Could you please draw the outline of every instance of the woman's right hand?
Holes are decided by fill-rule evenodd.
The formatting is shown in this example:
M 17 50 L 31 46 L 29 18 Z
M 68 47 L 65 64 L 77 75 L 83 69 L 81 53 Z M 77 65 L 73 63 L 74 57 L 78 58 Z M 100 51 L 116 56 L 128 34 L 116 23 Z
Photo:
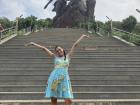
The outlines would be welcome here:
M 35 43 L 34 42 L 30 42 L 30 45 L 34 45 Z
M 31 42 L 26 44 L 24 45 L 26 46 L 34 45 L 34 42 Z

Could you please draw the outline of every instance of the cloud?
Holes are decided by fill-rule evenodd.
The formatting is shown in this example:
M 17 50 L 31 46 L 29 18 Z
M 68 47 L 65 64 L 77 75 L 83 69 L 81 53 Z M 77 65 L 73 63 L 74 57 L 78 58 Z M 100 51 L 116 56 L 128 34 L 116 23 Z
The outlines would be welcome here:
M 0 13 L 0 17 L 5 16 L 3 17 L 11 18 L 9 19 L 14 20 L 16 17 L 21 15 L 22 13 L 24 17 L 26 17 L 32 15 L 33 15 L 39 18 L 52 18 L 56 15 L 54 14 L 56 13 L 52 12 L 51 11 L 53 7 L 54 6 L 49 6 L 49 8 L 45 10 L 43 8 L 47 2 L 47 0 L 41 0 L 43 1 L 35 0 L 0 0 L 0 8 L 1 6 Z
M 47 2 L 46 0 L 38 1 L 40 0 L 28 0 L 28 2 L 24 0 L 19 0 L 23 2 L 26 7 L 25 10 L 28 14 L 29 15 L 33 15 L 38 17 L 39 18 L 49 18 L 47 17 L 51 18 L 55 16 L 55 13 L 51 11 L 53 7 L 54 6 L 48 6 L 50 7 L 45 10 L 43 9 L 45 5 Z
M 109 17 L 116 21 L 120 21 L 129 16 L 131 15 L 135 16 L 140 22 L 140 13 L 139 15 L 136 11 L 136 8 L 138 8 L 140 3 L 140 1 L 138 0 L 97 0 L 96 8 L 95 13 L 95 15 L 97 20 L 107 21 L 106 16 L 110 16 Z
M 0 12 L 0 16 L 4 16 L 10 18 L 10 19 L 14 19 L 21 14 L 21 13 L 26 15 L 26 12 L 24 11 L 25 7 L 24 5 L 18 3 L 17 0 L 11 0 L 11 2 L 8 2 L 8 0 L 0 0 L 0 8 L 1 6 Z

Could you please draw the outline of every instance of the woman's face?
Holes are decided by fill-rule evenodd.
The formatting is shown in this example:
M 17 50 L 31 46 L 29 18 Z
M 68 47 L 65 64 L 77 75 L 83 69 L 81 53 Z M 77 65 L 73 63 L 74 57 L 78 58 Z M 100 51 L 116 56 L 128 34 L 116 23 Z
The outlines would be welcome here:
M 56 50 L 56 54 L 61 57 L 64 56 L 64 51 L 62 47 L 57 47 Z

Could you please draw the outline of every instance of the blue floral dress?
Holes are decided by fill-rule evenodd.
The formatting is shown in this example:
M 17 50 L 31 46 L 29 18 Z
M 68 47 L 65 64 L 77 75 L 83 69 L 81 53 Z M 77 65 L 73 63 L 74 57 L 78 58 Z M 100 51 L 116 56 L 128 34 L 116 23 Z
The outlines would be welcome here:
M 55 56 L 54 62 L 55 66 L 53 71 L 51 73 L 48 79 L 48 83 L 47 81 L 48 84 L 46 88 L 45 95 L 45 97 L 51 98 L 52 97 L 60 98 L 60 99 L 64 98 L 62 99 L 68 99 L 66 98 L 72 99 L 73 97 L 72 89 L 70 80 L 68 72 L 69 62 L 70 60 L 68 55 L 67 55 L 65 60 L 64 61 L 64 57 L 59 57 Z

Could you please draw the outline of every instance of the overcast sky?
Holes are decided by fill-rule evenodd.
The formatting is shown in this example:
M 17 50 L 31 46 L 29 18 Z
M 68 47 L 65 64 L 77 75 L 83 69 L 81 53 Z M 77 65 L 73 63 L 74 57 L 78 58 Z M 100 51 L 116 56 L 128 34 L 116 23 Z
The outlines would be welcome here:
M 45 10 L 43 9 L 44 5 L 49 1 L 47 0 L 0 0 L 0 17 L 4 16 L 5 17 L 9 18 L 9 19 L 13 20 L 18 16 L 21 14 L 23 14 L 23 17 L 27 17 L 28 16 L 33 15 L 39 18 L 53 18 L 55 15 L 55 13 L 51 12 L 53 5 L 51 5 Z M 140 0 L 96 0 L 97 2 L 95 10 L 95 14 L 96 20 L 104 21 L 108 21 L 107 20 L 106 16 L 108 16 L 114 20 L 116 21 L 120 21 L 125 18 L 131 15 L 135 16 L 139 22 L 140 20 L 140 14 L 136 12 L 136 8 L 140 9 Z

